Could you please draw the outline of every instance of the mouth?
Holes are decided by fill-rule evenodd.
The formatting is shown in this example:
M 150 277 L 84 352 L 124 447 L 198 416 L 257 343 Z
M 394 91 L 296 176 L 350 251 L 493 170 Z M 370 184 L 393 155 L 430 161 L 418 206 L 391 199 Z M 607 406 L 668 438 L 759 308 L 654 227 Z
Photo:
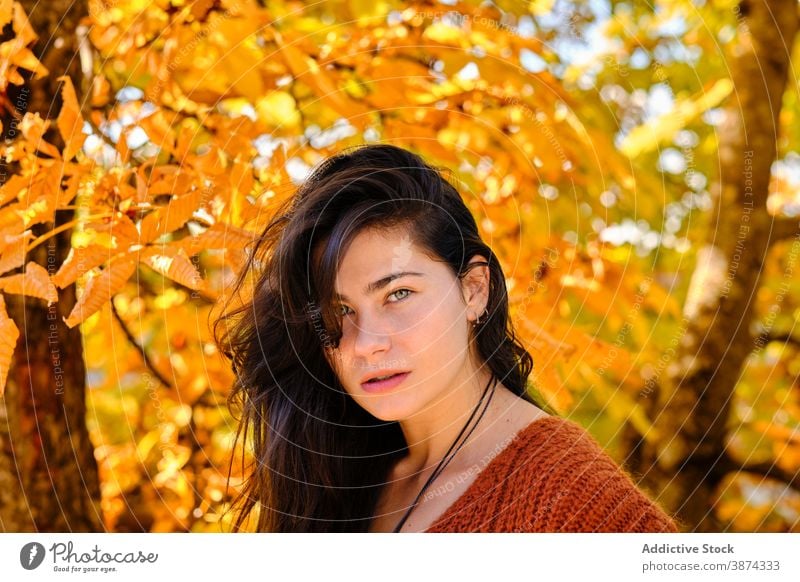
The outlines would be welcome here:
M 394 388 L 404 381 L 411 372 L 400 372 L 398 373 L 391 373 L 375 377 L 367 381 L 361 383 L 362 389 L 367 392 L 382 392 Z

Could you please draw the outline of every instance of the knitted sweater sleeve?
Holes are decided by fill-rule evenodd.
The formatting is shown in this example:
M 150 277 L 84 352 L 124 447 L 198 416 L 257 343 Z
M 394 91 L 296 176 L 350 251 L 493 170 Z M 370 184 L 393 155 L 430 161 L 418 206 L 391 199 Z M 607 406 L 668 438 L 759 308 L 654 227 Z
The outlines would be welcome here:
M 558 461 L 551 464 L 549 475 L 544 486 L 548 491 L 544 498 L 550 510 L 541 515 L 548 522 L 544 529 L 548 531 L 579 532 L 677 532 L 678 528 L 673 520 L 633 482 L 632 478 L 605 452 L 589 433 L 574 423 L 567 421 L 563 428 L 564 441 Z

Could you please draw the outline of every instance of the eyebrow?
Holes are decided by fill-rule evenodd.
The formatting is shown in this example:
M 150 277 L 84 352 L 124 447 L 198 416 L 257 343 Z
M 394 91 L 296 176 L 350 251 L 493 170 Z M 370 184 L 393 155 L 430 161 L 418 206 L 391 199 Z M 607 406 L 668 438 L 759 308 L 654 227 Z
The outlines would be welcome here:
M 364 289 L 364 294 L 371 294 L 385 287 L 395 280 L 407 276 L 424 276 L 424 273 L 405 271 L 393 273 L 379 279 L 378 280 L 368 284 Z M 347 300 L 347 296 L 336 293 L 334 293 L 334 298 L 338 300 Z

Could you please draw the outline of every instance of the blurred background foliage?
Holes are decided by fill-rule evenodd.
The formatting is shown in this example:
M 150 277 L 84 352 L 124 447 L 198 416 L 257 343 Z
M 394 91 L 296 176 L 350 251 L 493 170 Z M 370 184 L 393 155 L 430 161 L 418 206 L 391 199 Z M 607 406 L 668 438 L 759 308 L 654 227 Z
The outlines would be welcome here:
M 386 142 L 408 147 L 450 172 L 507 272 L 514 321 L 536 361 L 532 383 L 558 412 L 581 422 L 615 458 L 640 477 L 650 475 L 648 456 L 667 463 L 640 485 L 685 521 L 687 529 L 714 531 L 800 531 L 800 352 L 792 331 L 798 315 L 796 215 L 800 213 L 800 155 L 797 78 L 782 83 L 762 205 L 753 213 L 769 226 L 753 294 L 725 298 L 747 303 L 746 317 L 715 320 L 709 342 L 737 341 L 740 326 L 751 336 L 747 357 L 729 364 L 724 401 L 694 402 L 722 414 L 719 438 L 703 461 L 719 468 L 702 499 L 669 487 L 693 457 L 668 448 L 685 422 L 664 385 L 685 389 L 673 379 L 693 370 L 683 350 L 701 350 L 686 338 L 702 320 L 703 290 L 727 285 L 708 265 L 716 238 L 735 239 L 719 212 L 737 204 L 724 196 L 726 183 L 744 183 L 744 171 L 725 176 L 721 143 L 742 102 L 735 67 L 750 53 L 767 63 L 775 54 L 758 54 L 760 37 L 775 38 L 774 30 L 761 30 L 757 3 L 727 0 L 589 1 L 400 1 L 96 0 L 74 4 L 81 11 L 75 28 L 58 34 L 76 35 L 81 71 L 70 75 L 75 94 L 48 95 L 59 113 L 21 111 L 11 90 L 40 77 L 67 75 L 47 61 L 49 40 L 35 27 L 48 7 L 2 0 L 5 161 L 0 212 L 2 292 L 30 296 L 39 306 L 76 283 L 78 298 L 66 313 L 69 327 L 80 326 L 85 373 L 85 416 L 97 466 L 101 527 L 115 531 L 229 531 L 232 517 L 225 512 L 242 478 L 242 450 L 231 452 L 237 425 L 225 401 L 234 376 L 210 339 L 209 323 L 244 257 L 246 244 L 318 161 L 350 145 Z M 25 235 L 33 225 L 53 225 L 55 213 L 69 211 L 70 256 L 43 274 L 17 253 L 48 241 L 48 230 Z M 6 402 L 20 391 L 11 358 L 21 358 L 11 315 L 2 317 L 4 372 L 11 366 Z M 785 42 L 785 61 L 797 63 L 796 23 Z M 729 273 L 730 253 L 720 271 Z

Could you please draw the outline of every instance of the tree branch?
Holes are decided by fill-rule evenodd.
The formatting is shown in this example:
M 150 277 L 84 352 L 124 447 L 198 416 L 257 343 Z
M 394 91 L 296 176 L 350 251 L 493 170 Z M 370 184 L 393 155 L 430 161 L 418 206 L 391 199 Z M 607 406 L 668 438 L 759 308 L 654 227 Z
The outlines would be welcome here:
M 776 243 L 790 239 L 800 235 L 800 220 L 795 218 L 781 217 L 776 217 L 773 222 L 770 238 L 769 242 L 770 246 Z
M 140 352 L 145 365 L 158 380 L 167 388 L 172 389 L 173 387 L 169 381 L 161 374 L 155 366 L 144 347 L 138 343 L 134 335 L 129 329 L 117 310 L 112 296 L 110 301 L 112 314 L 120 326 L 129 342 L 133 346 Z
M 750 464 L 741 464 L 726 454 L 724 457 L 724 465 L 726 472 L 743 472 L 752 473 L 773 479 L 783 482 L 796 491 L 800 492 L 800 470 L 793 474 L 780 468 L 773 462 L 765 462 Z

